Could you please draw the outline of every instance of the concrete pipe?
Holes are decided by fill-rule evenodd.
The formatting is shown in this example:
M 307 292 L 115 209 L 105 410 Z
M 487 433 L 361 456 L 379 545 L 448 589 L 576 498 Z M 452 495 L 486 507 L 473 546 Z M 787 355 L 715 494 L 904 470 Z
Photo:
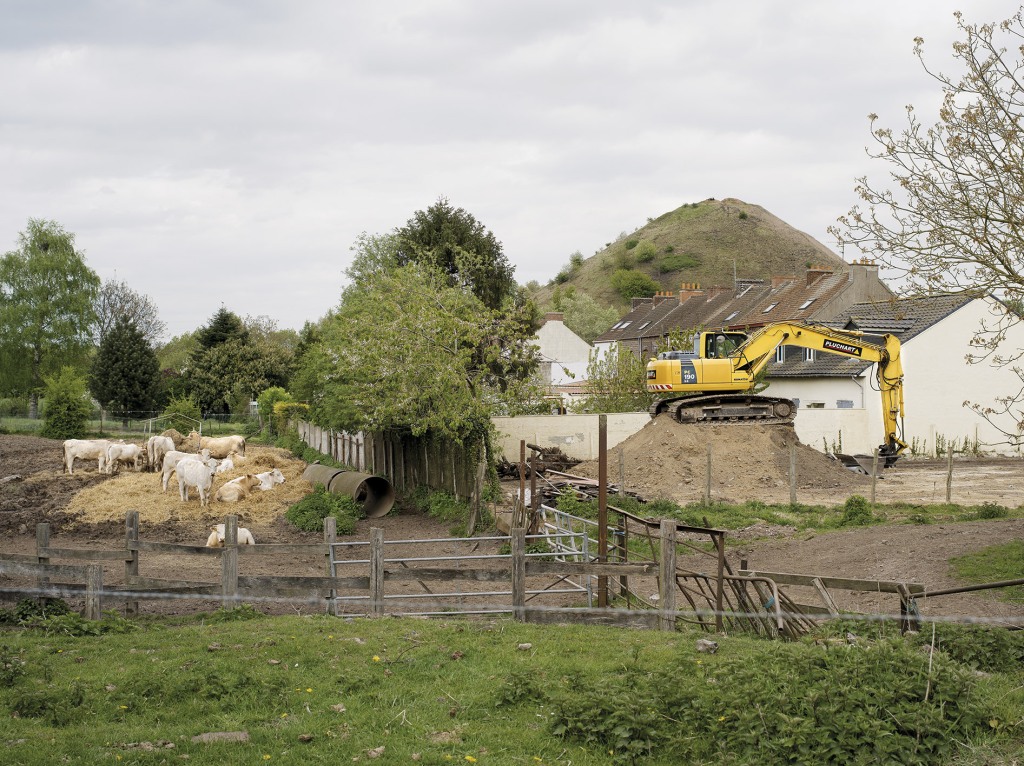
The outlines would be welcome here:
M 360 505 L 363 515 L 367 518 L 376 518 L 386 515 L 395 503 L 395 490 L 385 478 L 312 463 L 305 470 L 301 477 L 314 485 L 322 484 L 330 493 L 349 496 Z

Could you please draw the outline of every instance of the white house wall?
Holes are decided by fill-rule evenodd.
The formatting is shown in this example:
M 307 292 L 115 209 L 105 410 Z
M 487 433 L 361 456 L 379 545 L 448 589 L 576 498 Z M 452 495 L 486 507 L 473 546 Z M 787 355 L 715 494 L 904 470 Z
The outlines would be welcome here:
M 559 385 L 585 379 L 587 367 L 592 346 L 566 327 L 563 321 L 548 319 L 536 333 L 543 362 L 550 362 L 551 385 Z
M 904 347 L 906 434 L 907 442 L 926 442 L 926 451 L 934 452 L 937 438 L 948 442 L 955 438 L 959 446 L 965 437 L 980 442 L 982 451 L 999 454 L 1021 454 L 1002 443 L 1005 439 L 998 430 L 962 403 L 966 400 L 996 407 L 996 397 L 1016 394 L 1022 382 L 1010 368 L 994 366 L 990 363 L 968 364 L 965 359 L 975 332 L 984 318 L 991 325 L 995 318 L 990 312 L 995 304 L 986 298 L 973 301 L 915 337 Z M 1018 326 L 1010 329 L 1000 349 L 1004 355 L 1024 348 L 1024 327 Z
M 884 436 L 880 410 L 880 394 L 868 385 L 874 374 L 872 365 L 867 375 L 856 378 L 775 378 L 763 393 L 768 396 L 800 400 L 794 425 L 800 441 L 821 451 L 840 451 L 848 453 L 869 453 L 883 441 Z M 878 399 L 879 405 L 872 410 L 868 406 L 869 399 Z M 839 407 L 839 401 L 852 402 L 852 407 Z M 812 403 L 823 403 L 823 408 L 808 407 Z

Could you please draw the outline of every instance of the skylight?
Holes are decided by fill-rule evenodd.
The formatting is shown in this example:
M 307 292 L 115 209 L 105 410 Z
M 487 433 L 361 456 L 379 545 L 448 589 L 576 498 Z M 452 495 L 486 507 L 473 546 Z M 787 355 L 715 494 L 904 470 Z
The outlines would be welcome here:
M 772 303 L 765 308 L 762 312 L 763 313 L 768 313 L 772 311 L 778 304 L 777 301 L 776 303 Z
M 799 306 L 798 310 L 802 310 L 806 309 L 812 304 L 813 304 L 816 299 L 813 299 L 813 298 L 806 301 Z

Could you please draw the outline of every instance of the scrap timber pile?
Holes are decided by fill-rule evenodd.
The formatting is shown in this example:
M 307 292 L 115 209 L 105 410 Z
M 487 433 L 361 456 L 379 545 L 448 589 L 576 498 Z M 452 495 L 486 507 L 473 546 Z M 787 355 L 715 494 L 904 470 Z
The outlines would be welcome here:
M 800 444 L 792 425 L 725 424 L 719 425 L 680 424 L 665 416 L 658 416 L 638 432 L 608 451 L 609 482 L 617 482 L 621 449 L 626 490 L 639 493 L 649 500 L 664 498 L 683 504 L 701 499 L 706 485 L 709 444 L 711 448 L 712 476 L 712 499 L 736 502 L 755 500 L 783 502 L 788 500 L 790 455 L 793 445 L 796 450 L 798 489 L 832 493 L 841 498 L 854 494 L 865 494 L 870 486 L 870 478 L 850 471 L 837 461 L 808 446 Z M 598 476 L 598 460 L 578 464 L 571 470 L 574 475 L 593 479 Z
M 531 459 L 539 474 L 549 471 L 566 471 L 581 462 L 564 454 L 559 447 L 542 447 L 527 443 L 526 463 L 524 471 L 526 477 L 529 478 L 531 474 Z M 503 457 L 498 463 L 497 472 L 501 478 L 518 478 L 520 474 L 520 465 L 518 461 L 511 462 Z

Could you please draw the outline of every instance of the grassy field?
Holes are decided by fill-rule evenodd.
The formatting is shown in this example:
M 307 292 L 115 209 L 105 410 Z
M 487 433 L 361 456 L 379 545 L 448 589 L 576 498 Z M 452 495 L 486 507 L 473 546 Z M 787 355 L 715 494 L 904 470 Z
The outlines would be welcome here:
M 0 637 L 0 740 L 3 764 L 204 764 L 308 763 L 648 764 L 899 763 L 1012 764 L 1024 757 L 1024 635 L 948 626 L 902 638 L 891 624 L 835 624 L 829 632 L 791 645 L 749 638 L 573 626 L 531 626 L 506 620 L 344 619 L 328 617 L 264 617 L 249 605 L 204 616 L 132 623 L 112 615 L 98 623 L 85 623 L 75 615 L 40 617 L 25 603 Z M 697 651 L 698 638 L 712 638 L 719 644 L 715 654 Z M 855 643 L 842 637 L 856 631 Z

